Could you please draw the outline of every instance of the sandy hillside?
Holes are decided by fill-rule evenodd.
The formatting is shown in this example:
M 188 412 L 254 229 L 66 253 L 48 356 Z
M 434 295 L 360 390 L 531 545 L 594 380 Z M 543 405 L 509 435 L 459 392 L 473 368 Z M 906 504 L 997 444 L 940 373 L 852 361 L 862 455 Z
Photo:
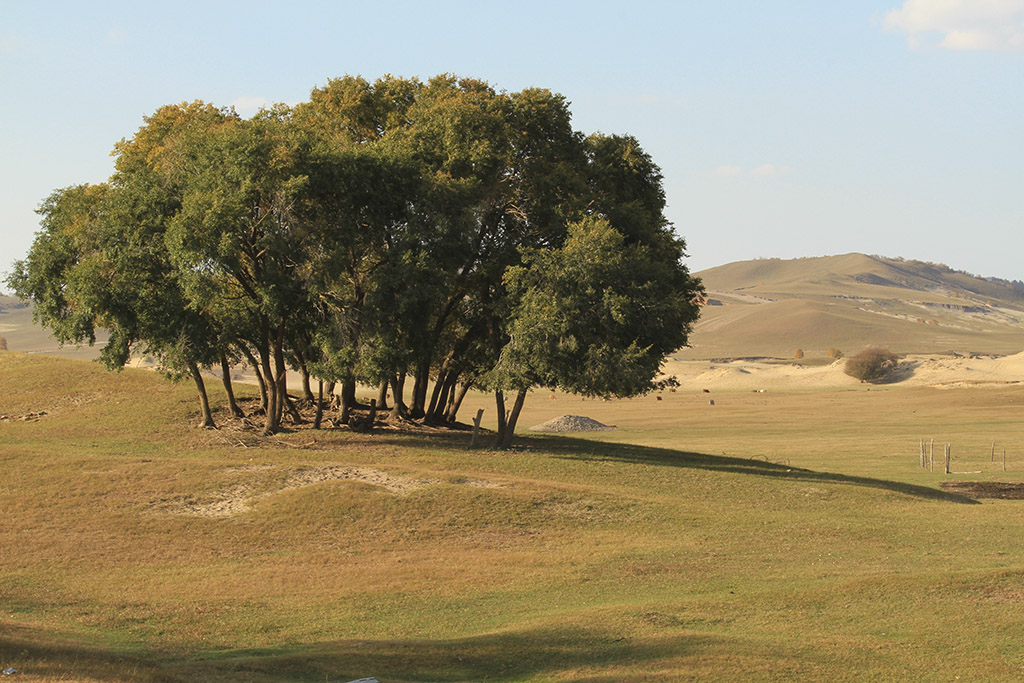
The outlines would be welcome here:
M 711 361 L 669 361 L 663 368 L 665 375 L 675 375 L 684 390 L 744 390 L 860 386 L 860 382 L 844 374 L 845 358 L 831 364 L 820 366 L 803 365 L 798 362 L 784 363 L 751 360 Z M 963 356 L 911 355 L 902 359 L 893 386 L 982 386 L 1024 382 L 1024 352 L 1006 356 Z
M 791 359 L 796 349 L 804 349 L 808 355 L 824 355 L 829 348 L 837 348 L 849 355 L 869 345 L 879 345 L 901 354 L 1012 354 L 1024 347 L 1024 283 L 978 277 L 940 265 L 856 254 L 798 259 L 763 259 L 733 263 L 697 273 L 707 288 L 707 300 L 690 338 L 690 346 L 674 354 L 683 361 L 766 356 Z

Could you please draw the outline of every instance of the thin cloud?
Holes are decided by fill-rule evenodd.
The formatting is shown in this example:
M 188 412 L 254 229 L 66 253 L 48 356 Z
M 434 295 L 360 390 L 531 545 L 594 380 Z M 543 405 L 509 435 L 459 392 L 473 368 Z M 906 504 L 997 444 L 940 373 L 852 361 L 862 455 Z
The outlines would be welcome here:
M 908 44 L 913 48 L 932 43 L 944 48 L 958 50 L 976 50 L 1019 51 L 1024 50 L 1024 0 L 905 0 L 903 6 L 885 13 L 882 24 L 885 30 L 902 32 L 907 36 Z
M 714 175 L 718 177 L 734 177 L 742 175 L 743 171 L 741 167 L 729 165 L 723 165 L 718 167 L 714 171 Z
M 752 175 L 759 177 L 775 177 L 789 174 L 792 170 L 792 168 L 788 166 L 776 166 L 772 164 L 766 163 L 755 168 L 751 171 Z

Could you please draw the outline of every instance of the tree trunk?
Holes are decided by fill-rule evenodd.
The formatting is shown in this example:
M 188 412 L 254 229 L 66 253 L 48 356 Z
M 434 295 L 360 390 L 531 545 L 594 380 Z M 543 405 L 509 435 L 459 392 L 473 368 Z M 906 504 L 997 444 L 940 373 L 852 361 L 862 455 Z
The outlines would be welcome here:
M 504 441 L 504 437 L 506 429 L 506 413 L 504 395 L 502 389 L 497 389 L 495 393 L 498 426 L 495 447 L 499 448 Z
M 433 423 L 445 422 L 459 374 L 459 359 L 465 354 L 473 340 L 482 333 L 483 323 L 477 322 L 466 331 L 454 344 L 441 365 L 427 413 L 428 420 Z
M 318 380 L 318 395 L 316 405 L 316 411 L 314 421 L 313 428 L 319 430 L 321 427 L 323 412 L 323 403 L 324 385 L 323 380 Z
M 283 404 L 279 383 L 280 376 L 280 368 L 276 374 L 274 367 L 277 363 L 280 347 L 277 343 L 271 345 L 269 325 L 265 318 L 261 323 L 261 335 L 259 352 L 262 369 L 267 385 L 267 404 L 263 436 L 269 436 L 275 434 L 280 430 L 280 426 Z M 282 366 L 284 354 L 280 354 Z
M 457 414 L 464 398 L 471 386 L 472 382 L 466 380 L 459 388 L 457 392 L 453 392 L 454 399 L 446 415 L 446 422 L 451 423 L 455 423 L 457 419 Z
M 515 401 L 509 418 L 506 425 L 501 444 L 501 449 L 504 450 L 511 448 L 517 422 L 527 393 L 527 389 L 520 389 L 517 393 Z
M 379 410 L 384 411 L 388 409 L 386 404 L 388 392 L 388 380 L 386 378 L 380 382 L 378 390 L 378 395 L 376 404 Z
M 233 416 L 240 418 L 245 417 L 244 413 L 237 404 L 233 391 L 230 373 L 230 367 L 225 353 L 221 351 L 220 358 L 223 385 L 225 389 L 229 404 L 229 408 Z
M 282 417 L 288 401 L 287 392 L 287 368 L 285 360 L 284 351 L 285 344 L 284 325 L 279 323 L 276 333 L 273 346 L 274 364 L 274 383 L 277 391 L 276 420 L 279 429 Z
M 312 404 L 316 398 L 312 392 L 310 384 L 310 374 L 304 359 L 300 354 L 299 359 L 299 368 L 302 381 L 303 399 Z
M 404 369 L 401 373 L 394 375 L 391 379 L 391 383 L 393 391 L 393 405 L 391 413 L 391 417 L 395 419 L 401 418 L 407 413 L 407 409 L 404 403 L 404 387 L 406 374 L 405 376 Z
M 442 378 L 438 380 L 440 386 L 440 390 L 436 404 L 429 413 L 430 421 L 436 423 L 440 423 L 445 421 L 445 417 L 450 407 L 454 392 L 453 390 L 458 378 L 458 372 L 454 369 L 449 369 Z
M 263 375 L 260 370 L 260 363 L 254 356 L 249 348 L 243 343 L 238 345 L 246 357 L 257 379 L 260 394 L 261 408 L 266 414 L 268 406 L 267 384 Z
M 341 415 L 340 419 L 343 424 L 348 424 L 350 419 L 351 411 L 354 407 L 356 402 L 355 394 L 356 388 L 356 380 L 353 378 L 344 380 L 341 391 Z
M 426 399 L 429 381 L 430 358 L 428 357 L 417 366 L 413 391 L 412 404 L 410 408 L 410 417 L 414 419 L 422 418 L 425 414 Z
M 442 422 L 447 422 L 447 417 L 451 409 L 455 399 L 455 388 L 457 383 L 458 375 L 456 372 L 451 372 L 446 382 L 442 394 L 441 406 L 439 408 L 438 420 Z
M 212 415 L 204 382 L 198 367 L 195 363 L 189 361 L 188 365 L 191 375 L 195 383 L 197 388 L 201 411 L 201 418 L 199 426 L 203 428 L 216 428 Z
M 456 399 L 456 390 L 458 383 L 459 373 L 453 370 L 449 373 L 442 391 L 441 401 L 439 401 L 438 414 L 437 418 L 439 422 L 454 422 L 454 420 L 449 420 L 448 417 L 451 413 Z
M 278 400 L 278 393 L 275 382 L 269 353 L 263 353 L 261 349 L 261 357 L 262 371 L 267 384 L 266 397 L 265 419 L 263 433 L 264 436 L 272 435 L 278 432 L 280 427 L 279 418 L 279 412 L 277 408 Z
M 296 406 L 289 396 L 288 396 L 286 391 L 284 397 L 285 401 L 285 405 L 290 416 L 293 424 L 302 424 L 305 422 L 298 411 Z
M 437 415 L 440 396 L 448 374 L 447 365 L 445 362 L 439 370 L 431 395 L 430 401 L 425 412 L 425 417 L 430 421 L 434 421 Z

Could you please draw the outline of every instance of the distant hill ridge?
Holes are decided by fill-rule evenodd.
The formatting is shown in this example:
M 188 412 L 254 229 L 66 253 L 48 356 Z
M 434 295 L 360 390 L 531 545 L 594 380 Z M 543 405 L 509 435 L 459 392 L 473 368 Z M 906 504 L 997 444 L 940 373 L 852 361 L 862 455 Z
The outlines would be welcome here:
M 761 259 L 728 264 L 700 272 L 708 292 L 708 302 L 691 338 L 692 347 L 677 354 L 681 358 L 709 358 L 755 356 L 792 357 L 798 348 L 808 356 L 823 355 L 832 347 L 849 354 L 871 344 L 885 345 L 900 353 L 1015 353 L 1024 348 L 1024 282 L 977 276 L 941 264 L 853 253 L 841 255 L 792 259 Z

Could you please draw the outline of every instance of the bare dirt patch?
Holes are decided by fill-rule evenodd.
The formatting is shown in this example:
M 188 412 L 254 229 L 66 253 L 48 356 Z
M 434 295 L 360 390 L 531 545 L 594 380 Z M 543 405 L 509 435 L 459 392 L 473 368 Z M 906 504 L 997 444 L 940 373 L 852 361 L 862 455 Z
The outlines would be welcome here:
M 370 467 L 339 466 L 308 467 L 294 470 L 269 490 L 254 483 L 240 483 L 227 487 L 203 500 L 186 499 L 154 505 L 158 512 L 166 514 L 179 514 L 211 518 L 226 518 L 249 511 L 259 501 L 285 491 L 297 489 L 329 481 L 354 481 L 377 486 L 395 495 L 404 495 L 426 486 L 443 483 L 441 479 L 419 478 L 393 474 Z M 227 467 L 225 471 L 234 474 L 245 473 L 258 474 L 276 470 L 281 466 L 271 463 Z M 477 488 L 506 488 L 510 484 L 480 479 L 461 479 L 452 483 Z
M 479 479 L 468 479 L 455 482 L 468 487 L 493 489 L 500 488 L 507 488 L 509 484 Z
M 300 471 L 290 477 L 284 489 L 298 488 L 326 481 L 339 480 L 357 481 L 379 486 L 393 493 L 407 493 L 427 485 L 438 483 L 435 479 L 417 479 L 395 475 L 380 470 L 366 467 L 331 466 L 322 468 L 312 468 Z
M 939 485 L 945 490 L 974 498 L 1024 500 L 1024 483 L 1001 482 L 963 481 L 961 482 L 944 482 Z
M 402 495 L 427 485 L 438 483 L 437 480 L 406 477 L 367 467 L 337 466 L 302 468 L 290 474 L 283 484 L 272 490 L 257 493 L 251 485 L 237 484 L 221 491 L 211 500 L 193 502 L 185 501 L 163 507 L 162 512 L 214 518 L 230 517 L 248 511 L 260 500 L 285 491 L 306 487 L 323 482 L 343 480 L 361 482 L 381 487 L 394 494 Z M 267 470 L 276 467 L 272 465 L 229 467 L 230 472 Z

